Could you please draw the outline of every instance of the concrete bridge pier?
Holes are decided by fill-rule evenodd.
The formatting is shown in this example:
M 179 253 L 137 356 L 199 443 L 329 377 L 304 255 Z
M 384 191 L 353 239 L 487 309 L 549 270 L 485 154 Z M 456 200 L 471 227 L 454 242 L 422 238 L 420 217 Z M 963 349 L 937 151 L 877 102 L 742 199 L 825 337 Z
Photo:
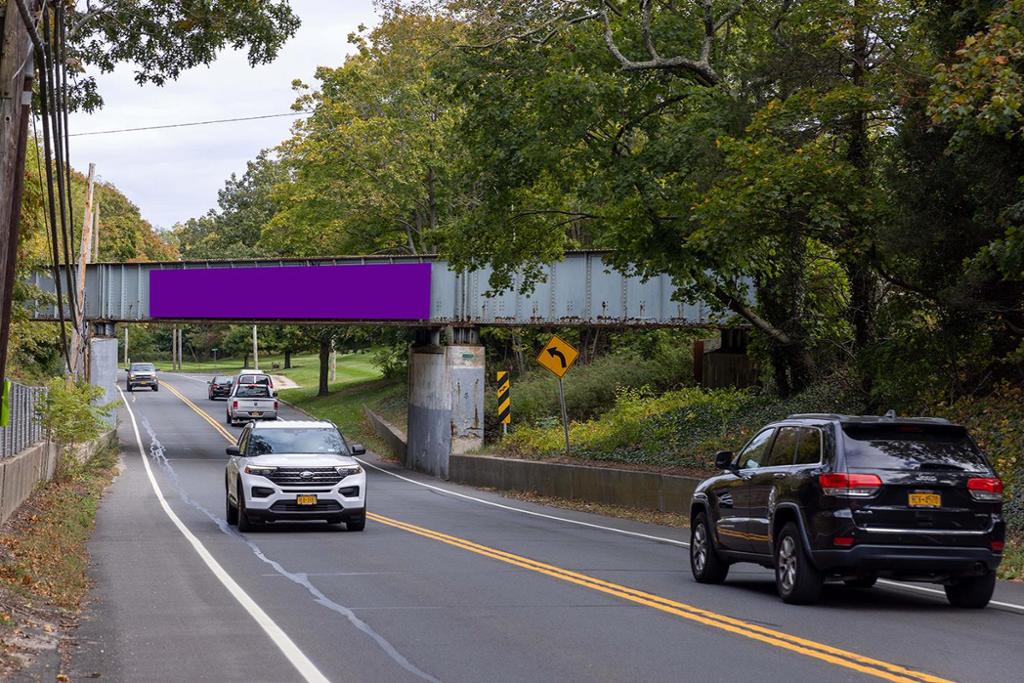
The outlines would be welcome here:
M 409 372 L 409 387 L 406 466 L 446 479 L 449 473 L 449 456 L 483 446 L 485 372 L 485 354 L 476 328 L 448 328 L 445 332 L 448 344 L 442 344 L 441 330 L 434 329 L 418 330 L 415 341 L 410 349 Z

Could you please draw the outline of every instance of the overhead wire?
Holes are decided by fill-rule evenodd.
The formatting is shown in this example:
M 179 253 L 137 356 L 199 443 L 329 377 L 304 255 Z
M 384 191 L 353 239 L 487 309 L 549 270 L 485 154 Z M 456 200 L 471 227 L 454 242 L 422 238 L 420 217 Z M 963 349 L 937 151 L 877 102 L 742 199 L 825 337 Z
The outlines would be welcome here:
M 43 176 L 43 164 L 40 153 L 39 144 L 39 134 L 36 124 L 36 117 L 32 116 L 33 137 L 37 167 L 37 173 L 41 201 L 47 189 L 50 189 L 50 204 L 41 206 L 48 253 L 51 257 L 51 264 L 55 285 L 56 303 L 58 310 L 61 353 L 70 372 L 70 354 L 66 335 L 64 314 L 60 280 L 60 270 L 59 253 L 56 246 L 58 237 L 55 223 L 51 219 L 51 213 L 46 212 L 48 207 L 54 213 L 52 190 L 52 185 L 44 185 Z
M 51 82 L 49 77 L 50 65 L 47 52 L 42 41 L 34 41 L 40 73 L 38 81 L 41 122 L 43 130 L 44 155 L 46 159 L 45 165 L 47 181 L 46 185 L 50 219 L 49 224 L 51 239 L 50 246 L 58 311 L 61 346 L 68 369 L 71 369 L 69 350 L 65 326 L 66 320 L 60 274 L 61 262 L 59 251 L 59 238 L 57 230 L 57 202 L 54 191 L 53 167 L 50 162 L 52 147 L 51 143 L 50 88 Z M 46 3 L 42 6 L 43 14 L 44 35 L 48 33 L 46 17 Z M 19 0 L 19 5 L 23 4 L 23 0 Z
M 71 249 L 73 257 L 77 259 L 76 248 L 78 241 L 75 237 L 75 230 L 74 209 L 71 178 L 72 172 L 68 132 L 69 132 L 68 120 L 69 100 L 67 81 L 67 64 L 65 12 L 64 3 L 58 2 L 55 6 L 55 13 L 56 29 L 55 33 L 56 43 L 54 48 L 56 53 L 55 74 L 60 82 L 60 86 L 56 94 L 60 97 L 59 108 L 62 118 L 63 143 L 66 184 L 68 195 L 68 206 L 70 231 L 72 240 Z
M 228 118 L 209 120 L 176 123 L 117 129 L 81 132 L 70 134 L 70 137 L 101 135 L 130 132 L 134 132 L 197 126 L 206 125 L 238 122 L 295 116 L 312 113 L 308 110 L 298 110 L 291 112 Z
M 62 118 L 58 110 L 59 101 L 55 91 L 56 85 L 54 51 L 50 33 L 50 22 L 44 19 L 43 24 L 43 36 L 47 63 L 46 76 L 49 105 L 50 123 L 56 149 L 54 154 L 58 201 L 60 212 L 60 224 L 63 241 L 64 271 L 68 295 L 69 306 L 73 312 L 78 310 L 77 299 L 72 273 L 73 253 L 72 239 L 73 235 L 73 225 L 69 234 L 70 217 L 67 211 L 67 200 L 71 192 L 70 183 L 65 184 L 65 174 L 61 123 Z

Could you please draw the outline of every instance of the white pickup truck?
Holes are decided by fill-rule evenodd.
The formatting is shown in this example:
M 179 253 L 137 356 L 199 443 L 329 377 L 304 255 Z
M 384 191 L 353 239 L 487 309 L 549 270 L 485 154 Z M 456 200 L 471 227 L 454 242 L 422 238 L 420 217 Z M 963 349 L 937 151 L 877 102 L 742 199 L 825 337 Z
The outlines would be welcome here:
M 273 396 L 271 388 L 265 384 L 254 384 L 235 382 L 227 401 L 226 414 L 226 423 L 233 426 L 238 422 L 259 419 L 276 419 L 278 415 L 279 404 L 277 399 Z

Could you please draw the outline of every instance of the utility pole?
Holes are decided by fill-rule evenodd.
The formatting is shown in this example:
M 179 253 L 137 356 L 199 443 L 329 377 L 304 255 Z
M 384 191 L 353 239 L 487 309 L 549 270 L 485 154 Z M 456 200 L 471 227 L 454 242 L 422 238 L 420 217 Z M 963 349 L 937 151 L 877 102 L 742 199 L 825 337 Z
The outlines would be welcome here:
M 254 363 L 254 370 L 259 370 L 258 340 L 257 325 L 254 324 L 252 327 L 252 343 Z
M 91 260 L 95 263 L 99 261 L 100 239 L 99 227 L 100 223 L 100 204 L 97 196 L 94 210 L 93 231 L 93 256 Z
M 336 382 L 337 368 L 337 352 L 335 339 L 332 337 L 331 344 L 330 367 L 330 382 Z
M 39 0 L 14 0 L 8 0 L 4 13 L 2 39 L 0 43 L 0 383 L 5 379 L 13 289 L 15 284 L 22 198 L 24 186 L 24 168 L 35 65 L 30 39 L 38 45 L 39 39 L 31 22 L 31 15 L 39 11 Z
M 92 248 L 93 208 L 95 172 L 95 164 L 90 162 L 88 172 L 85 204 L 84 210 L 76 289 L 77 303 L 75 314 L 72 356 L 72 369 L 76 377 L 80 379 L 85 377 L 86 351 L 88 340 L 87 330 L 85 322 L 85 299 L 86 267 L 90 260 Z
M 129 363 L 129 329 L 126 324 L 124 331 L 124 364 L 126 368 Z

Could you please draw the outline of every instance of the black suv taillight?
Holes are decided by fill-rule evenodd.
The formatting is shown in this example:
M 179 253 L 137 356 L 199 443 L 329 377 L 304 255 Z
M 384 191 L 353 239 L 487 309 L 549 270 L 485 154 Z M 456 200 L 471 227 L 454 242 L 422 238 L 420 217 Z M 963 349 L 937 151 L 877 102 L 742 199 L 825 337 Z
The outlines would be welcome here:
M 972 497 L 976 500 L 986 502 L 998 502 L 1002 500 L 1003 484 L 999 478 L 970 478 L 967 482 L 967 487 Z
M 882 485 L 881 479 L 876 475 L 870 474 L 828 473 L 819 475 L 819 482 L 825 495 L 852 498 L 863 498 L 870 497 L 876 494 Z

